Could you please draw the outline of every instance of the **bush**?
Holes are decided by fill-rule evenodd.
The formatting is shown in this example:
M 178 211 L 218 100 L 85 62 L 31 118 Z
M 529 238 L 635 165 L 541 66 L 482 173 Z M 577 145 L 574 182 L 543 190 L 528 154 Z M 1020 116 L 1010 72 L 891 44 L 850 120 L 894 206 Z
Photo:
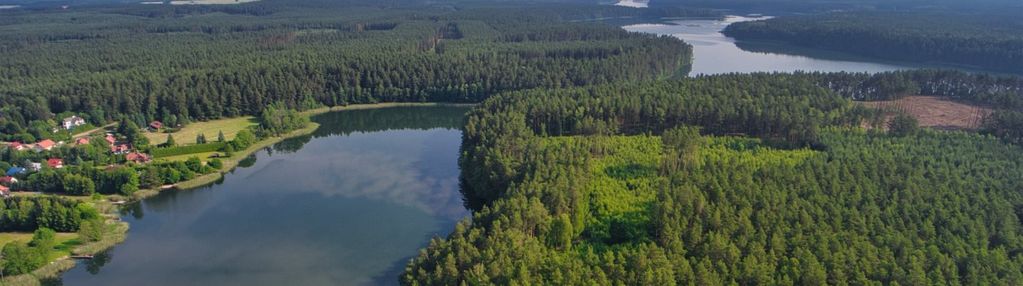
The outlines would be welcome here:
M 2 252 L 3 260 L 3 273 L 6 275 L 16 275 L 28 273 L 42 266 L 46 263 L 46 252 L 31 248 L 24 244 L 15 242 L 4 245 Z
M 207 164 L 208 166 L 215 169 L 220 170 L 223 166 L 223 162 L 219 159 L 212 159 L 207 162 Z

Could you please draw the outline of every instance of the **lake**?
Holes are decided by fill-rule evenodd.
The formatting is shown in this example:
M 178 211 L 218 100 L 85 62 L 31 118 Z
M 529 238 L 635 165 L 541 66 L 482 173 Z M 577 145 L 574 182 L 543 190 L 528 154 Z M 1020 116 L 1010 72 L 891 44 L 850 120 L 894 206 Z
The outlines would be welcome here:
M 62 276 L 64 285 L 393 285 L 409 259 L 434 236 L 445 236 L 452 231 L 455 223 L 469 215 L 458 188 L 458 158 L 464 107 L 399 107 L 326 113 L 312 118 L 322 126 L 312 135 L 286 140 L 249 157 L 235 170 L 215 185 L 193 190 L 169 191 L 124 208 L 121 219 L 131 224 L 127 240 L 92 260 L 83 262 Z
M 671 20 L 664 23 L 627 25 L 622 28 L 630 31 L 669 35 L 682 39 L 694 47 L 694 57 L 691 75 L 732 73 L 733 72 L 778 72 L 811 71 L 834 72 L 840 71 L 857 72 L 879 72 L 923 67 L 924 66 L 899 63 L 890 63 L 834 52 L 803 48 L 780 44 L 752 42 L 738 42 L 720 32 L 731 23 L 761 19 L 754 17 L 729 16 L 722 20 L 695 19 L 681 20 Z

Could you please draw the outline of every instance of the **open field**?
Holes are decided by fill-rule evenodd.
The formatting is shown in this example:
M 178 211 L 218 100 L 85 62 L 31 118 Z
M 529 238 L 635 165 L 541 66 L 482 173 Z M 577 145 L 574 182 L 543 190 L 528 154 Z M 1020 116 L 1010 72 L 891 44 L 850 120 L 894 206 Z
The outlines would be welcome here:
M 891 111 L 903 111 L 907 112 L 918 120 L 921 127 L 925 127 L 954 130 L 978 128 L 983 118 L 993 111 L 989 108 L 966 104 L 934 96 L 908 96 L 901 99 L 888 101 L 863 102 L 864 106 Z
M 213 154 L 223 154 L 223 152 L 204 152 L 202 153 L 195 153 L 180 155 L 171 156 L 158 158 L 157 160 L 162 161 L 174 162 L 175 161 L 185 161 L 192 157 L 197 157 L 204 162 L 208 161 Z
M 253 116 L 240 117 L 214 120 L 202 122 L 195 122 L 191 123 L 174 133 L 150 132 L 143 133 L 149 139 L 150 144 L 157 145 L 165 143 L 168 133 L 172 135 L 177 145 L 184 145 L 195 144 L 196 137 L 201 133 L 205 135 L 207 140 L 210 142 L 216 141 L 218 133 L 222 131 L 224 133 L 226 140 L 232 140 L 238 132 L 250 126 L 254 126 L 258 124 Z
M 64 256 L 69 255 L 74 247 L 81 244 L 76 233 L 57 233 L 55 248 L 51 253 L 51 259 Z M 19 233 L 7 232 L 5 233 L 0 233 L 0 246 L 2 246 L 12 242 L 16 242 L 27 243 L 32 239 L 33 233 Z

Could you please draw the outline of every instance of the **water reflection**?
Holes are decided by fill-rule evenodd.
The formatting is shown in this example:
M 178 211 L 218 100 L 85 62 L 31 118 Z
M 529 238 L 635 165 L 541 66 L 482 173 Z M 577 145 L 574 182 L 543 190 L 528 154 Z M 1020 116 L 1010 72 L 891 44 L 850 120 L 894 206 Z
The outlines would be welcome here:
M 323 126 L 312 135 L 283 142 L 246 160 L 244 166 L 229 174 L 221 184 L 190 191 L 167 192 L 124 209 L 122 219 L 132 224 L 127 241 L 95 261 L 81 264 L 61 278 L 70 285 L 357 285 L 396 284 L 396 277 L 409 258 L 432 237 L 449 233 L 455 222 L 467 216 L 457 186 L 457 161 L 460 133 L 455 127 L 460 125 L 465 108 L 441 107 L 420 107 L 354 111 L 326 114 L 313 119 Z

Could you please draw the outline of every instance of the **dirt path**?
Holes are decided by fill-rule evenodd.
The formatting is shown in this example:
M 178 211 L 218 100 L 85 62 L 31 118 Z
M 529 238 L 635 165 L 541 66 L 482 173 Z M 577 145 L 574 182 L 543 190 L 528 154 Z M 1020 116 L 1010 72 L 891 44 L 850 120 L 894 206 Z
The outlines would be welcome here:
M 109 124 L 92 129 L 72 136 L 72 139 L 76 139 L 88 136 L 97 131 L 103 130 L 106 128 L 116 126 L 117 122 L 114 122 Z

